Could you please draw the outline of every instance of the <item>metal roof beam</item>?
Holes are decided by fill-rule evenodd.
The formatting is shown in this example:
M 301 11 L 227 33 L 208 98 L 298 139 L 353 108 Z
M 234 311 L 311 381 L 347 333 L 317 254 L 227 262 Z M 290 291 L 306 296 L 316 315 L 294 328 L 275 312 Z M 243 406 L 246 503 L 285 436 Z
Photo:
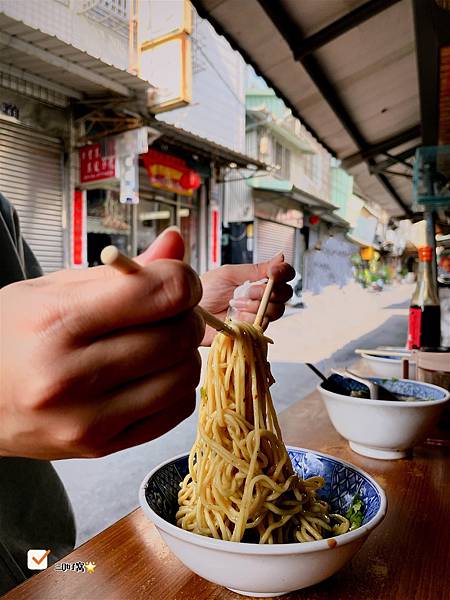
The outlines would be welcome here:
M 370 0 L 305 39 L 294 48 L 294 56 L 296 60 L 300 60 L 309 54 L 329 43 L 338 37 L 374 16 L 400 1 L 401 0 Z
M 375 156 L 383 153 L 403 144 L 418 138 L 421 136 L 421 127 L 419 124 L 392 136 L 378 143 L 369 145 L 354 154 L 347 157 L 342 160 L 342 166 L 345 168 L 350 168 Z
M 414 155 L 418 146 L 414 145 L 414 146 L 396 155 L 390 156 L 385 160 L 376 163 L 376 167 L 371 167 L 370 170 L 371 174 L 375 174 L 381 172 L 398 163 L 399 161 L 407 166 L 412 167 L 412 165 L 406 162 L 406 158 L 407 159 Z
M 32 44 L 13 36 L 0 31 L 0 43 L 10 48 L 13 48 L 31 57 L 39 59 L 48 64 L 84 79 L 90 82 L 103 87 L 122 96 L 130 97 L 130 90 L 125 86 L 86 68 L 55 55 Z
M 423 128 L 423 142 L 424 146 L 436 145 L 438 141 L 438 120 L 439 76 L 439 45 L 434 26 L 432 1 L 424 0 L 413 0 L 416 48 L 420 100 L 421 120 Z
M 300 61 L 306 71 L 320 92 L 322 96 L 332 109 L 347 132 L 359 148 L 366 147 L 368 144 L 352 119 L 350 115 L 321 66 L 313 55 L 308 55 L 303 58 Z M 279 3 L 272 0 L 258 0 L 258 2 L 281 35 L 288 44 L 292 52 L 295 53 L 295 48 L 301 41 L 303 37 L 303 33 L 300 29 L 294 22 L 283 6 Z
M 207 20 L 211 24 L 218 35 L 222 35 L 229 42 L 233 49 L 240 53 L 245 62 L 253 67 L 257 75 L 262 77 L 273 90 L 277 97 L 281 98 L 289 109 L 291 109 L 294 116 L 300 120 L 302 124 L 321 144 L 332 156 L 336 156 L 335 152 L 319 135 L 316 131 L 301 114 L 298 109 L 281 90 L 272 79 L 267 76 L 262 69 L 253 58 L 241 45 L 238 40 L 225 29 L 221 24 L 205 7 L 201 0 L 190 0 L 199 16 Z
M 356 144 L 360 153 L 365 152 L 370 146 L 360 131 L 328 77 L 320 64 L 311 53 L 303 57 L 300 61 L 306 71 L 331 109 L 335 114 L 348 134 Z M 301 28 L 295 23 L 284 6 L 271 0 L 258 0 L 259 4 L 280 34 L 284 38 L 292 52 L 295 53 L 295 48 L 304 38 Z M 386 190 L 408 216 L 412 211 L 403 201 L 388 179 L 382 174 L 375 175 Z M 364 156 L 369 168 L 376 164 L 374 160 Z
M 412 212 L 409 206 L 407 206 L 389 180 L 388 177 L 381 173 L 375 175 L 380 183 L 385 189 L 395 200 L 398 204 L 408 216 L 412 216 Z M 374 159 L 369 159 L 368 162 L 369 168 L 375 165 Z

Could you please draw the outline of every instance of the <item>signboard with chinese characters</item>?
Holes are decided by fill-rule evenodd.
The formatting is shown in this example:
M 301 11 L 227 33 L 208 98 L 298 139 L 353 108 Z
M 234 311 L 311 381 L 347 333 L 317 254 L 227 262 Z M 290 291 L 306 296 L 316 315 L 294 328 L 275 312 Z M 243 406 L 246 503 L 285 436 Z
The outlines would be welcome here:
M 148 173 L 149 179 L 152 186 L 185 196 L 192 196 L 194 192 L 201 184 L 201 179 L 198 173 L 194 170 L 190 168 L 184 160 L 175 156 L 151 149 L 148 152 L 140 156 Z
M 80 175 L 80 184 L 91 183 L 91 182 L 104 181 L 116 178 L 116 166 L 114 157 L 102 158 L 100 143 L 85 146 L 79 149 Z

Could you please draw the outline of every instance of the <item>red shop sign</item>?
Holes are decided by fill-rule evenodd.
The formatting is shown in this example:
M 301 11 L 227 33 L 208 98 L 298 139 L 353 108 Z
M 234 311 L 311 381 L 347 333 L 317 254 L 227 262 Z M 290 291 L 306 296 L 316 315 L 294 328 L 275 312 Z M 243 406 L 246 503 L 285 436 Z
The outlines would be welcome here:
M 115 158 L 102 158 L 100 150 L 100 144 L 91 144 L 83 147 L 79 149 L 80 175 L 80 183 L 87 183 L 97 181 L 102 181 L 108 179 L 115 178 L 116 176 Z
M 158 188 L 182 195 L 189 196 L 193 196 L 193 191 L 201 185 L 201 178 L 197 172 L 189 167 L 183 159 L 152 149 L 150 149 L 146 154 L 139 155 L 147 171 L 151 185 Z

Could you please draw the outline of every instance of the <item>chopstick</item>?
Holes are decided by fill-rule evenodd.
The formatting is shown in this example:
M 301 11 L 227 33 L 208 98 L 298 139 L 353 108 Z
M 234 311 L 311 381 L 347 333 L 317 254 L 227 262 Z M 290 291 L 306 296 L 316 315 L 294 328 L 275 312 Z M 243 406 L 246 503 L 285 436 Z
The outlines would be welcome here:
M 117 247 L 111 245 L 104 248 L 101 253 L 101 260 L 103 264 L 111 266 L 125 274 L 131 274 L 139 272 L 143 268 L 139 264 L 120 252 Z M 235 334 L 234 330 L 225 323 L 198 305 L 195 309 L 202 316 L 206 323 L 219 332 L 229 335 L 234 336 Z
M 273 277 L 269 277 L 265 290 L 254 321 L 253 325 L 261 327 L 264 317 L 270 298 L 274 283 Z
M 358 355 L 365 354 L 371 354 L 369 355 L 384 357 L 389 356 L 406 358 L 411 355 L 411 351 L 407 351 L 403 352 L 386 350 L 370 349 L 357 349 L 353 351 Z

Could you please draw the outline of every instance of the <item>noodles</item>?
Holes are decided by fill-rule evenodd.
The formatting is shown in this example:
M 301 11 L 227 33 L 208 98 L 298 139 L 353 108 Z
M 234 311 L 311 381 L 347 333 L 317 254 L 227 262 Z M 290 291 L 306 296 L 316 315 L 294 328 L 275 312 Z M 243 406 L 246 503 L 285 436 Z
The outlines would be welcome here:
M 208 361 L 205 386 L 202 390 L 197 436 L 189 457 L 189 473 L 182 482 L 179 494 L 179 509 L 176 516 L 177 525 L 188 531 L 218 539 L 237 542 L 246 541 L 265 543 L 307 542 L 348 531 L 349 521 L 340 515 L 330 515 L 328 505 L 315 494 L 324 484 L 323 478 L 317 476 L 303 481 L 295 474 L 281 435 L 269 388 L 273 381 L 267 359 L 267 340 L 259 327 L 242 323 L 229 325 L 237 332 L 235 337 L 218 334 L 213 343 Z

